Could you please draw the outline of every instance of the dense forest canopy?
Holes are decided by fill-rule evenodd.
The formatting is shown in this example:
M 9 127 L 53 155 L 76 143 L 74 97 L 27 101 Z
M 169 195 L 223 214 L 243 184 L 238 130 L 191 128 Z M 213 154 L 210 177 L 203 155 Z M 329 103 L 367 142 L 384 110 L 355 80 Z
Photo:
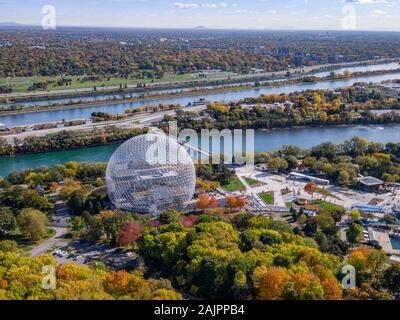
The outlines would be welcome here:
M 61 28 L 53 32 L 45 32 L 38 28 L 24 28 L 3 28 L 0 32 L 0 38 L 6 45 L 0 46 L 0 77 L 32 76 L 81 75 L 113 75 L 136 78 L 149 77 L 159 78 L 165 73 L 185 73 L 213 69 L 243 73 L 248 73 L 254 68 L 270 71 L 284 70 L 290 65 L 312 65 L 333 62 L 360 61 L 382 57 L 398 57 L 400 53 L 400 41 L 396 33 L 350 32 L 305 32 L 273 31 L 183 30 L 110 29 L 99 29 Z M 303 57 L 299 62 L 298 57 Z

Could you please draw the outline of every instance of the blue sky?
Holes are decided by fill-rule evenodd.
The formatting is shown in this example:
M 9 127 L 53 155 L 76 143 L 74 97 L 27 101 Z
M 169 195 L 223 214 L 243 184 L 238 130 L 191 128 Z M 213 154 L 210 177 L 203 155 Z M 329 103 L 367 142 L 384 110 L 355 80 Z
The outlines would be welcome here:
M 351 29 L 362 30 L 391 30 L 400 31 L 400 0 L 228 0 L 82 0 L 0 0 L 0 22 L 15 22 L 29 24 L 40 24 L 42 17 L 41 10 L 44 5 L 54 5 L 57 15 L 57 25 L 98 26 L 131 27 L 159 27 L 166 28 L 170 27 L 187 28 L 202 26 L 213 28 L 258 29 L 332 29 L 337 30 L 348 29 L 350 23 Z

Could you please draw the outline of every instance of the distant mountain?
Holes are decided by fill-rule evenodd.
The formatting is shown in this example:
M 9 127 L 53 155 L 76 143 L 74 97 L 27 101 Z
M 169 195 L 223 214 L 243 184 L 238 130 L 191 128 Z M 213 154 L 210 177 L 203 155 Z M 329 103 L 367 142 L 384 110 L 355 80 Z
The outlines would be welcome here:
M 197 26 L 192 29 L 195 29 L 200 30 L 209 29 L 205 26 Z
M 13 22 L 0 22 L 0 27 L 7 27 L 20 26 L 24 26 L 24 24 L 17 23 Z

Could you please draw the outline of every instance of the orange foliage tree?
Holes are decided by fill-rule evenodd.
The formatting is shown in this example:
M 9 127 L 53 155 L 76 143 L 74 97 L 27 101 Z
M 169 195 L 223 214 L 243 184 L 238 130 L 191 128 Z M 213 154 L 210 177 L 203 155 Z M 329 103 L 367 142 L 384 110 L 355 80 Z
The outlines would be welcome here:
M 282 293 L 284 286 L 290 277 L 280 268 L 276 267 L 271 267 L 267 271 L 261 279 L 260 284 L 258 299 L 261 300 L 278 300 L 282 299 Z
M 232 196 L 228 196 L 226 199 L 226 207 L 231 208 L 236 208 L 237 206 L 237 198 Z
M 318 186 L 317 185 L 315 182 L 311 182 L 309 183 L 305 186 L 304 191 L 311 195 L 313 197 L 315 192 L 316 192 Z
M 206 194 L 200 194 L 197 201 L 197 208 L 200 209 L 204 210 L 205 209 L 209 206 L 210 202 L 210 199 L 208 195 Z

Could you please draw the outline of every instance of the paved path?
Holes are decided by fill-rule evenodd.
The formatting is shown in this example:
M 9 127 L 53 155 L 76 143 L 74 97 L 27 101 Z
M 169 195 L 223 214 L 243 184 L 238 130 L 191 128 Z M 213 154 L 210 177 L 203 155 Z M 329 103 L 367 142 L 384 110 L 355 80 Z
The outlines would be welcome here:
M 52 238 L 46 240 L 36 247 L 31 251 L 31 257 L 37 257 L 44 254 L 48 251 L 56 247 L 63 246 L 70 241 L 64 238 L 68 231 L 68 224 L 71 216 L 68 209 L 62 201 L 57 201 L 56 204 L 55 213 L 52 219 L 53 223 L 53 229 L 55 229 L 56 233 Z

